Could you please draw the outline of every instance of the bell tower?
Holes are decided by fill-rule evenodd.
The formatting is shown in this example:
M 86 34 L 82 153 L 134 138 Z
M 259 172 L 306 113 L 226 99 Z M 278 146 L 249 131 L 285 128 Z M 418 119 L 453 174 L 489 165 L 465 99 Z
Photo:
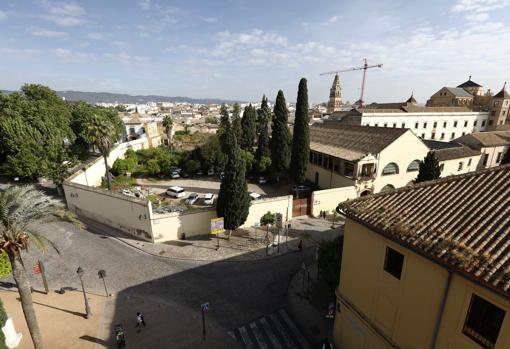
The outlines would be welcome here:
M 498 126 L 505 125 L 507 122 L 508 118 L 507 118 L 510 107 L 510 94 L 506 90 L 506 81 L 503 87 L 500 92 L 493 96 L 491 101 L 489 118 L 488 123 L 487 130 L 494 130 L 498 128 Z
M 329 100 L 327 108 L 327 112 L 330 113 L 337 112 L 335 111 L 340 111 L 342 102 L 341 99 L 341 89 L 340 85 L 339 76 L 340 75 L 336 74 L 331 88 L 330 91 Z

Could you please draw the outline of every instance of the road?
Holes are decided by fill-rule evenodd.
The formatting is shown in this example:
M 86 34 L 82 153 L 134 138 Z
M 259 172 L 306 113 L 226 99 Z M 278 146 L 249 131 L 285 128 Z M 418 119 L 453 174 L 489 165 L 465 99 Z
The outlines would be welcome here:
M 176 310 L 176 315 L 170 319 L 172 328 L 178 333 L 183 333 L 182 347 L 194 344 L 193 339 L 183 334 L 189 331 L 189 323 L 179 320 L 179 316 L 192 312 L 196 318 L 201 303 L 209 302 L 212 308 L 207 317 L 220 329 L 216 335 L 217 348 L 232 342 L 220 344 L 229 339 L 227 332 L 258 317 L 271 313 L 282 306 L 292 274 L 298 271 L 303 261 L 311 262 L 315 252 L 311 249 L 261 261 L 241 262 L 231 262 L 225 261 L 209 263 L 166 259 L 149 255 L 102 234 L 78 228 L 68 223 L 59 222 L 39 226 L 35 228 L 56 244 L 59 254 L 49 250 L 42 256 L 33 246 L 24 258 L 27 269 L 31 270 L 37 259 L 41 259 L 45 264 L 51 289 L 55 290 L 61 287 L 79 287 L 79 281 L 75 272 L 79 265 L 85 270 L 84 282 L 88 291 L 104 294 L 104 287 L 97 275 L 98 270 L 106 269 L 107 277 L 106 281 L 110 291 L 122 296 L 135 297 L 143 300 L 170 305 Z M 43 289 L 39 276 L 31 275 L 31 282 L 38 289 Z M 180 338 L 173 338 L 175 342 Z

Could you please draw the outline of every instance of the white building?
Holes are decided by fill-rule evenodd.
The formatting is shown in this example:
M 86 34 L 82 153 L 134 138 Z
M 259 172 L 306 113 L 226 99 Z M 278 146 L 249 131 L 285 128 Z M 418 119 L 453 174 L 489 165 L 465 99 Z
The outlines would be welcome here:
M 470 133 L 484 131 L 488 125 L 489 112 L 485 111 L 473 111 L 466 107 L 427 107 L 417 106 L 413 96 L 404 103 L 395 103 L 373 104 L 369 105 L 364 108 L 354 109 L 348 112 L 340 113 L 333 113 L 328 120 L 338 122 L 348 125 L 355 125 L 379 127 L 400 128 L 408 128 L 419 137 L 426 140 L 430 140 L 449 141 Z

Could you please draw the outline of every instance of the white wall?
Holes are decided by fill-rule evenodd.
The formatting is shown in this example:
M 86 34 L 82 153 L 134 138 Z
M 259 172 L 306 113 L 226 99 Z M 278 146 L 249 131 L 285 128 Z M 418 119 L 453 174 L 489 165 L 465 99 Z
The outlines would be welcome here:
M 387 127 L 394 127 L 395 123 L 397 128 L 404 127 L 412 130 L 417 136 L 427 140 L 431 139 L 447 141 L 460 137 L 464 134 L 483 131 L 487 128 L 488 112 L 468 112 L 418 113 L 392 113 L 370 112 L 363 112 L 361 119 L 361 125 L 383 127 L 386 123 Z M 436 128 L 433 127 L 435 121 L 437 124 Z M 440 139 L 443 132 L 444 138 Z M 432 133 L 436 133 L 433 139 Z M 446 121 L 446 127 L 443 125 Z M 416 123 L 419 123 L 416 129 Z M 464 125 L 467 121 L 467 126 Z M 474 125 L 476 120 L 476 126 Z
M 374 193 L 380 192 L 382 188 L 388 184 L 390 184 L 396 188 L 403 187 L 416 178 L 418 171 L 411 172 L 407 172 L 407 169 L 410 163 L 415 160 L 423 160 L 428 152 L 429 150 L 427 146 L 411 132 L 407 132 L 400 137 L 382 151 L 379 155 L 377 170 L 377 176 L 374 182 Z M 383 176 L 382 173 L 385 166 L 392 162 L 397 164 L 399 168 L 399 173 L 397 174 Z
M 81 169 L 67 179 L 69 181 L 73 183 L 96 187 L 101 185 L 102 179 L 105 175 L 105 166 L 103 157 L 101 155 L 91 163 L 85 166 L 85 172 Z M 149 146 L 147 138 L 141 138 L 133 141 L 121 143 L 115 146 L 110 153 L 108 157 L 108 164 L 111 168 L 116 159 L 122 158 L 128 149 L 138 150 L 150 147 Z
M 440 166 L 442 166 L 441 177 L 444 177 L 454 175 L 464 174 L 469 172 L 476 171 L 478 165 L 481 157 L 481 155 L 477 155 L 475 156 L 455 159 L 443 161 L 440 161 Z M 459 170 L 459 163 L 462 162 L 462 168 L 463 169 Z
M 321 211 L 325 211 L 329 214 L 333 213 L 339 203 L 358 197 L 358 192 L 355 186 L 351 186 L 349 187 L 338 188 L 316 191 L 313 192 L 311 201 L 312 207 L 311 214 L 314 216 L 318 216 Z
M 111 192 L 108 192 L 98 188 L 89 187 L 80 184 L 65 182 L 63 185 L 66 199 L 69 210 L 79 216 L 83 216 L 120 230 L 148 241 L 152 241 L 151 216 L 151 203 L 134 198 Z

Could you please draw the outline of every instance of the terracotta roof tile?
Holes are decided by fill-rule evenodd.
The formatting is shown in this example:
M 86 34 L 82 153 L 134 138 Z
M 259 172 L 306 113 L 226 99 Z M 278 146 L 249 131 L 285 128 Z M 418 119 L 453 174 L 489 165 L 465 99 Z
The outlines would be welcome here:
M 358 160 L 366 154 L 377 154 L 386 147 L 406 132 L 412 132 L 407 129 L 399 128 L 387 128 L 363 126 L 345 125 L 338 123 L 333 122 L 325 124 L 314 124 L 310 129 L 310 149 L 316 151 L 351 161 Z
M 386 235 L 406 247 L 412 249 L 421 254 L 505 295 L 510 297 L 510 164 L 457 176 L 448 177 L 358 199 L 341 204 L 349 217 L 367 226 L 376 232 Z

